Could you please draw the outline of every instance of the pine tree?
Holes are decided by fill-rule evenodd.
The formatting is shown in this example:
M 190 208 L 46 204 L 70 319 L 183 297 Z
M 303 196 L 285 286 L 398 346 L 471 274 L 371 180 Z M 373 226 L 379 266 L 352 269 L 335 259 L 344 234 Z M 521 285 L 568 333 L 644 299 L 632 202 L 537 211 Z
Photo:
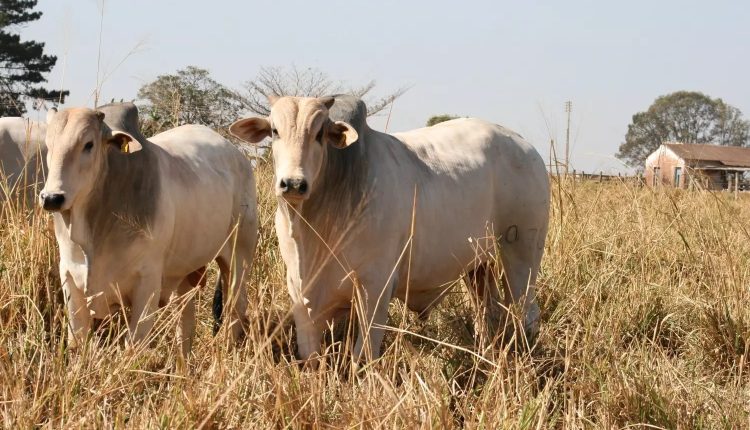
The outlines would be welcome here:
M 44 43 L 33 41 L 22 41 L 18 32 L 23 24 L 37 20 L 41 17 L 42 13 L 34 10 L 38 0 L 0 0 L 0 116 L 19 116 L 25 113 L 27 99 L 46 100 L 55 102 L 62 101 L 69 91 L 56 91 L 43 88 L 40 84 L 46 82 L 44 74 L 50 72 L 56 63 L 57 57 L 44 54 Z

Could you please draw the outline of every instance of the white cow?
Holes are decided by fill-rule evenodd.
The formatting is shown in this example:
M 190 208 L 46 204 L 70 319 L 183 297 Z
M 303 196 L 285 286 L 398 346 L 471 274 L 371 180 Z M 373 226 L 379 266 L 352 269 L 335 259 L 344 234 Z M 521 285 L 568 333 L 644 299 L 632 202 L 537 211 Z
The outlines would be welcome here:
M 49 174 L 40 198 L 43 207 L 54 213 L 55 232 L 60 250 L 60 270 L 70 321 L 69 340 L 75 345 L 86 337 L 92 326 L 92 318 L 104 318 L 123 306 L 130 307 L 129 328 L 134 342 L 144 339 L 154 324 L 154 312 L 172 297 L 185 295 L 195 283 L 194 273 L 214 259 L 218 262 L 225 289 L 231 287 L 232 294 L 225 292 L 224 299 L 232 303 L 230 320 L 234 337 L 240 336 L 245 322 L 247 301 L 244 279 L 252 261 L 257 240 L 256 194 L 254 177 L 250 163 L 231 143 L 207 127 L 194 125 L 181 126 L 145 140 L 137 128 L 137 109 L 131 103 L 121 107 L 105 107 L 97 111 L 81 108 L 67 109 L 58 113 L 49 124 L 47 136 Z M 195 323 L 193 298 L 184 307 L 178 327 L 183 354 L 189 353 Z M 105 123 L 103 118 L 111 113 L 113 117 Z
M 275 170 L 275 189 L 278 200 L 276 226 L 281 252 L 287 268 L 287 281 L 297 333 L 299 355 L 307 359 L 319 351 L 322 333 L 328 321 L 348 312 L 355 294 L 360 298 L 360 330 L 353 352 L 355 359 L 379 356 L 389 302 L 393 296 L 404 301 L 410 309 L 423 313 L 440 300 L 448 285 L 464 274 L 484 300 L 485 318 L 496 325 L 501 316 L 500 291 L 490 266 L 498 239 L 505 276 L 505 304 L 520 303 L 525 329 L 534 335 L 538 329 L 539 310 L 535 300 L 535 285 L 548 226 L 549 184 L 544 162 L 536 150 L 516 133 L 479 119 L 458 119 L 427 128 L 391 135 L 371 130 L 365 122 L 366 108 L 360 100 L 347 96 L 321 99 L 284 97 L 273 101 L 269 118 L 249 118 L 235 122 L 229 132 L 253 144 L 271 136 Z M 408 243 L 413 230 L 413 247 Z
M 17 189 L 21 187 L 32 187 L 37 183 L 42 183 L 46 171 L 44 161 L 46 154 L 45 138 L 47 123 L 35 121 L 19 117 L 5 117 L 0 119 L 0 173 L 5 176 L 8 190 Z M 53 108 L 48 111 L 47 120 L 49 121 L 57 111 Z

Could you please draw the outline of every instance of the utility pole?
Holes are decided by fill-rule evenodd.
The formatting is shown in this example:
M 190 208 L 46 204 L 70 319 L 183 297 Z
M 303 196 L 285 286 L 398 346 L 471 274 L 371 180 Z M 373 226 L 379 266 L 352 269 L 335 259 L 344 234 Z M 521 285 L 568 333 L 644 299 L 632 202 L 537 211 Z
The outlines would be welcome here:
M 565 101 L 565 111 L 567 114 L 566 142 L 565 147 L 565 170 L 566 176 L 569 172 L 570 160 L 570 121 L 572 109 L 572 101 Z

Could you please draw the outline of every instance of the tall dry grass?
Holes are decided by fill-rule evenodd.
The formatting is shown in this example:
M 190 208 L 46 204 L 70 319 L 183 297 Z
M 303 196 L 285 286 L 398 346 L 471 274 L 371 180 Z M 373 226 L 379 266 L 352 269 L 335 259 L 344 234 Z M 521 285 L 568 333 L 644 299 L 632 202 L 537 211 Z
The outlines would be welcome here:
M 552 222 L 540 279 L 541 332 L 533 349 L 507 348 L 484 353 L 475 347 L 472 306 L 461 281 L 425 322 L 393 303 L 383 358 L 357 371 L 331 347 L 319 371 L 303 370 L 290 353 L 295 349 L 282 264 L 273 232 L 274 201 L 270 193 L 270 167 L 262 163 L 257 171 L 260 195 L 261 241 L 249 284 L 252 326 L 244 345 L 232 347 L 225 332 L 211 336 L 210 290 L 197 291 L 199 320 L 192 358 L 182 363 L 174 339 L 175 305 L 161 312 L 152 345 L 134 348 L 123 346 L 124 324 L 105 324 L 83 350 L 67 352 L 64 339 L 65 320 L 57 271 L 55 241 L 44 212 L 15 203 L 2 203 L 0 219 L 0 426 L 7 428 L 51 427 L 224 428 L 452 428 L 621 428 L 629 426 L 656 428 L 749 428 L 750 374 L 747 361 L 750 342 L 750 195 L 736 200 L 722 193 L 651 190 L 628 184 L 565 183 L 553 185 Z

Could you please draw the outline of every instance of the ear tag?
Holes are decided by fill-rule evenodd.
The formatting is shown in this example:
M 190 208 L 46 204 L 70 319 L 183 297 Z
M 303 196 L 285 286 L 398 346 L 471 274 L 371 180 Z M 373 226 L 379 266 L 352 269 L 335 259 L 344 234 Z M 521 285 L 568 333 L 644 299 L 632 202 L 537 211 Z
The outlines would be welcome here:
M 120 148 L 122 153 L 129 153 L 129 143 L 130 142 L 126 141 L 121 144 L 121 148 Z

